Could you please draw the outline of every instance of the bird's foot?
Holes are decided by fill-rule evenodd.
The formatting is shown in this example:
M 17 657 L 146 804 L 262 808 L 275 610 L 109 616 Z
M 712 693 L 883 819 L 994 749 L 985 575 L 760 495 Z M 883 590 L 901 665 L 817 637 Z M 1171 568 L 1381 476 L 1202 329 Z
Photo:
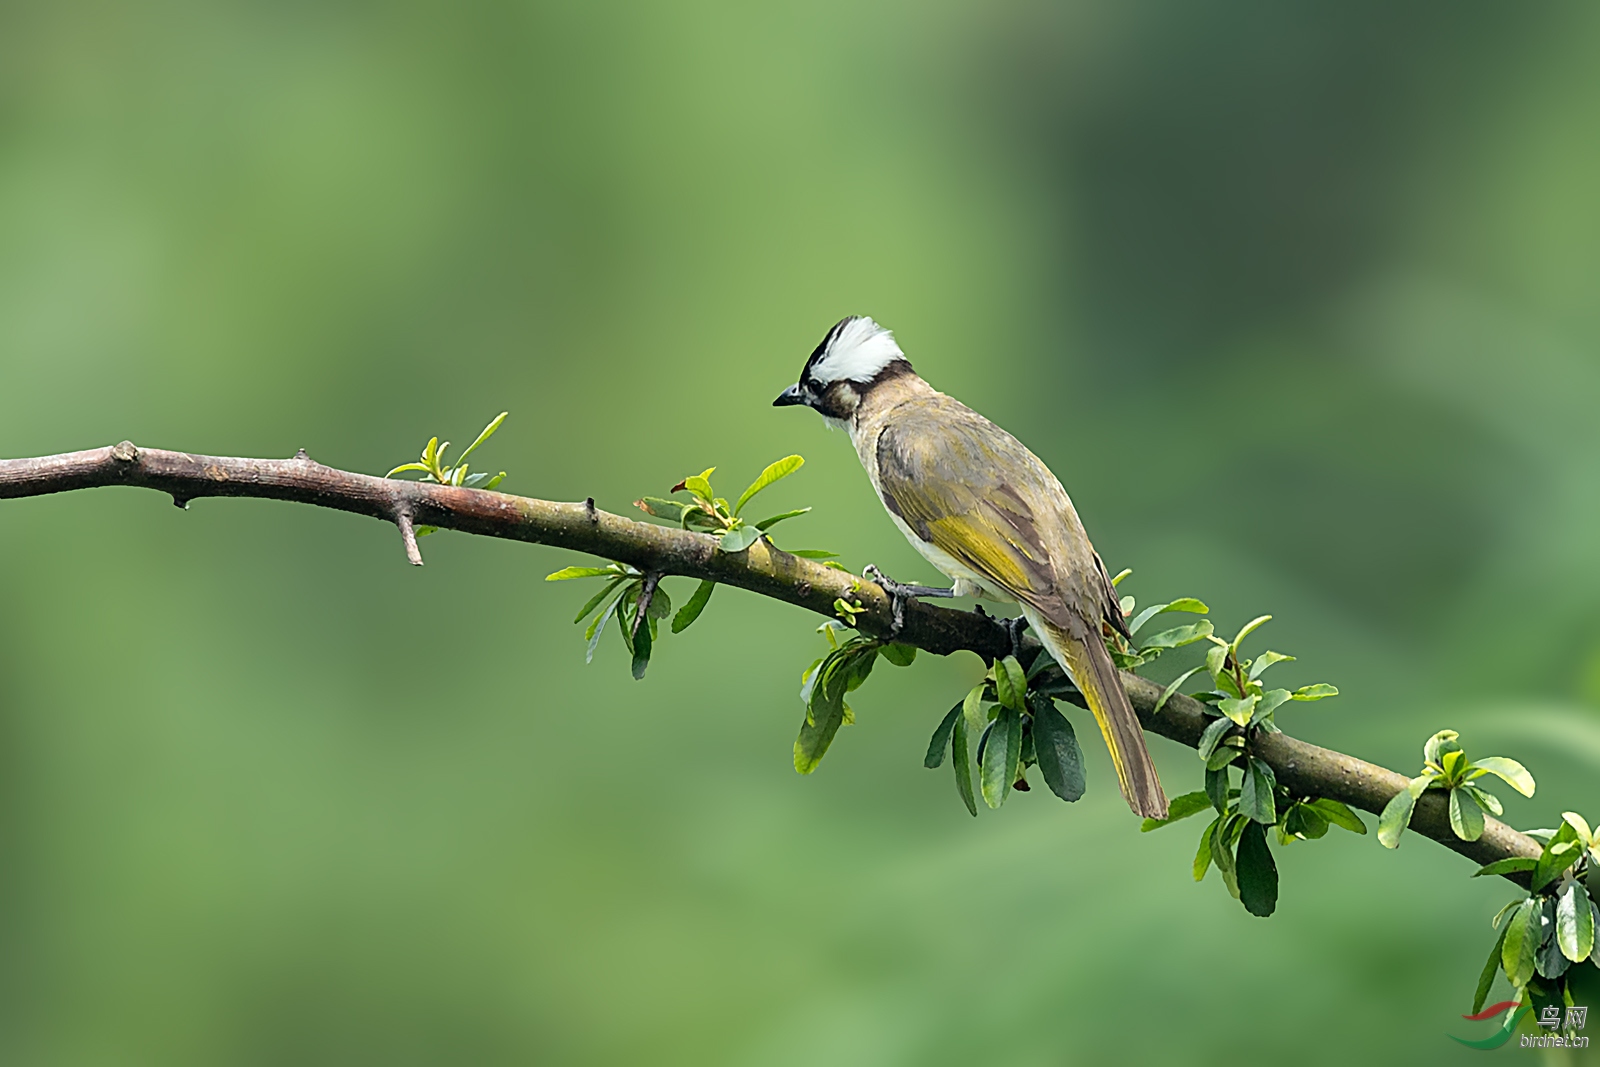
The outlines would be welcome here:
M 1022 649 L 1021 641 L 1022 633 L 1029 625 L 1026 616 L 1018 616 L 1014 618 L 998 618 L 989 614 L 981 604 L 977 604 L 972 608 L 973 613 L 982 618 L 991 620 L 1005 630 L 1011 647 L 1011 654 L 1020 661 Z
M 920 597 L 954 597 L 954 590 L 923 585 L 900 583 L 887 577 L 874 565 L 868 564 L 863 571 L 863 575 L 880 585 L 891 599 L 892 623 L 886 639 L 893 640 L 899 634 L 903 626 L 905 603 Z
M 1003 624 L 1006 628 L 1011 647 L 1012 655 L 1021 661 L 1022 655 L 1022 649 L 1021 640 L 1023 631 L 1027 629 L 1029 624 L 1026 617 L 1020 615 L 1008 620 Z

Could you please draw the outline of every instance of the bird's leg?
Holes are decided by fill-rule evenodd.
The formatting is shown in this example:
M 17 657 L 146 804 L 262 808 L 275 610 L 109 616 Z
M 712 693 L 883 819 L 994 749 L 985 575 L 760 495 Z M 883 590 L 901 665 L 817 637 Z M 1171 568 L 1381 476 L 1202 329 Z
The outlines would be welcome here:
M 913 584 L 900 583 L 888 578 L 874 565 L 868 564 L 862 574 L 880 585 L 890 597 L 892 613 L 892 623 L 887 638 L 891 640 L 898 636 L 904 621 L 904 609 L 906 601 L 921 597 L 953 597 L 956 593 L 951 589 Z
M 1029 625 L 1026 616 L 1020 615 L 1004 622 L 1011 645 L 1012 654 L 1020 663 L 1022 650 L 1021 641 L 1022 633 Z
M 1028 626 L 1027 616 L 1019 616 L 1007 619 L 991 616 L 981 604 L 975 604 L 972 611 L 981 618 L 991 620 L 1004 629 L 1009 639 L 1012 655 L 1021 661 L 1021 635 Z

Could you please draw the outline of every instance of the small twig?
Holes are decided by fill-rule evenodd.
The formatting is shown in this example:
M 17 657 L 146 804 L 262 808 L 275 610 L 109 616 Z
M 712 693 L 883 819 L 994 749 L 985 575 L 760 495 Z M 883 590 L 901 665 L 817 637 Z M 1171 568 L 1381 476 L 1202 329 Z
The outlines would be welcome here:
M 646 618 L 647 613 L 663 574 L 658 571 L 652 571 L 645 576 L 638 599 L 636 616 L 631 627 L 630 637 L 636 636 L 641 625 Z
M 395 520 L 401 534 L 407 558 L 410 563 L 415 566 L 423 566 L 424 562 L 418 545 L 412 518 L 409 509 L 403 505 L 397 509 Z

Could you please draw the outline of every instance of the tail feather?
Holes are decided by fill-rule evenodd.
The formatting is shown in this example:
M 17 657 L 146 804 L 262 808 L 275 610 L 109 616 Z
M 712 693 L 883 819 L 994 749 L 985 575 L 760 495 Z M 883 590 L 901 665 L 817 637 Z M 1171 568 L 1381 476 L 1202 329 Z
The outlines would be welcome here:
M 1123 688 L 1116 668 L 1097 633 L 1082 639 L 1028 609 L 1024 609 L 1030 624 L 1050 653 L 1067 672 L 1085 696 L 1110 753 L 1125 800 L 1136 814 L 1149 818 L 1166 819 L 1169 806 L 1145 742 L 1143 730 Z

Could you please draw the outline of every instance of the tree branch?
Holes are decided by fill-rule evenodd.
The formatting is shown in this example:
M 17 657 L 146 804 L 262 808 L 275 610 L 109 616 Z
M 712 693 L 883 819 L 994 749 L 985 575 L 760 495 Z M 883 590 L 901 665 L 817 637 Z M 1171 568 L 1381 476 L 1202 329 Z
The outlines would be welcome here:
M 301 451 L 287 460 L 214 457 L 138 447 L 126 441 L 112 447 L 38 458 L 0 460 L 0 500 L 126 484 L 169 493 L 180 507 L 199 497 L 234 496 L 288 500 L 365 515 L 396 524 L 409 562 L 421 565 L 413 524 L 561 547 L 629 564 L 648 574 L 706 579 L 742 588 L 833 618 L 839 597 L 861 604 L 857 627 L 870 635 L 886 635 L 893 621 L 890 600 L 876 583 L 777 550 L 761 539 L 741 553 L 721 553 L 713 536 L 625 518 L 595 509 L 592 498 L 582 503 L 558 503 L 496 492 L 374 477 L 323 466 Z M 1278 781 L 1296 795 L 1327 797 L 1377 815 L 1408 779 L 1394 771 L 1281 734 L 1267 734 L 1254 741 L 1254 753 L 1272 766 Z M 974 613 L 910 602 L 896 640 L 942 656 L 965 649 L 991 660 L 1012 649 L 1006 627 Z M 1541 843 L 1488 816 L 1480 840 L 1463 842 L 1450 829 L 1445 798 L 1437 790 L 1422 795 L 1409 828 L 1481 864 L 1508 857 L 1538 857 Z M 1193 748 L 1213 714 L 1207 705 L 1174 693 L 1159 713 L 1152 713 L 1163 687 L 1125 671 L 1122 680 L 1145 729 Z M 1527 874 L 1510 876 L 1525 885 Z

